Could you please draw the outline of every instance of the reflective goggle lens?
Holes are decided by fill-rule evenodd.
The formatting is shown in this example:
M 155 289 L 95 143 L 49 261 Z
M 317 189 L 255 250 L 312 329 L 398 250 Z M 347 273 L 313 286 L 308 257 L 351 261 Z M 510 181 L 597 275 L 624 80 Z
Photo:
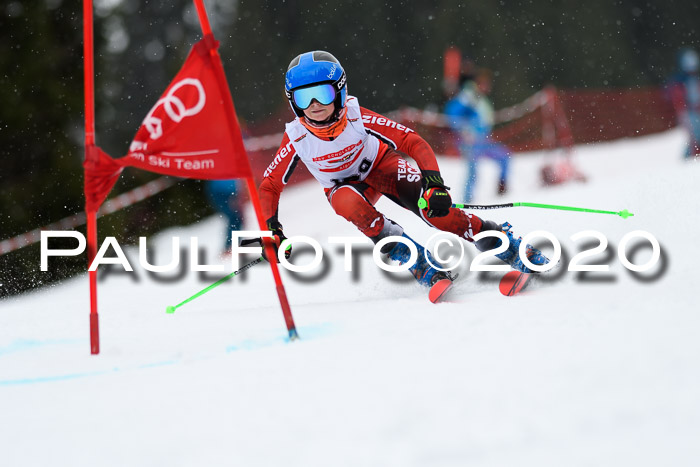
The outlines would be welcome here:
M 331 103 L 335 100 L 335 88 L 330 84 L 322 84 L 320 85 L 299 89 L 292 92 L 295 105 L 299 108 L 303 110 L 309 107 L 314 99 L 323 105 L 327 105 Z

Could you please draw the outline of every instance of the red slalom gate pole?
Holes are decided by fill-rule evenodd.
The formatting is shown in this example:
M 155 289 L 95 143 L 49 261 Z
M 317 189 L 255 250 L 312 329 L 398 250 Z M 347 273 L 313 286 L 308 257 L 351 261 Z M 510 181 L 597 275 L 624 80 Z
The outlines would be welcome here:
M 234 138 L 234 145 L 238 151 L 245 155 L 244 159 L 247 166 L 247 172 L 246 183 L 256 215 L 260 230 L 267 230 L 266 223 L 262 216 L 262 211 L 248 156 L 240 136 L 240 131 L 235 130 L 239 127 L 235 111 L 221 61 L 216 48 L 211 48 L 211 54 L 219 85 L 222 92 L 229 96 L 228 102 L 224 105 L 233 135 L 238 134 L 238 138 Z M 278 296 L 289 335 L 290 340 L 293 341 L 299 338 L 295 325 L 286 293 L 276 261 L 269 261 L 275 283 Z M 213 36 L 204 5 L 202 0 L 194 0 L 198 16 L 204 36 L 213 41 Z M 276 253 L 270 242 L 262 242 L 267 258 L 276 258 Z
M 94 146 L 95 142 L 95 130 L 94 117 L 95 113 L 94 106 L 94 60 L 93 37 L 93 5 L 92 0 L 84 0 L 83 5 L 83 17 L 84 73 L 84 90 L 85 112 L 85 147 Z M 86 157 L 89 155 L 86 150 Z
M 292 315 L 291 308 L 288 302 L 285 289 L 281 279 L 278 266 L 276 261 L 268 261 L 271 267 L 276 286 L 276 288 L 289 334 L 290 340 L 294 340 L 299 338 Z M 253 177 L 251 176 L 246 178 L 247 187 L 251 198 L 258 222 L 259 226 L 261 230 L 268 230 L 262 215 L 261 205 Z M 276 258 L 276 252 L 269 242 L 263 242 L 267 258 Z
M 89 272 L 90 302 L 90 340 L 91 354 L 95 355 L 99 353 L 100 349 L 99 340 L 99 324 L 97 308 L 97 270 Z M 87 215 L 87 236 L 88 268 L 96 256 L 97 234 L 96 212 L 89 212 Z
M 195 5 L 200 23 L 203 31 L 203 35 L 211 35 L 212 32 L 204 4 L 203 5 L 203 0 L 194 0 Z
M 84 82 L 85 120 L 85 158 L 93 157 L 95 145 L 95 115 L 94 92 L 94 60 L 93 37 L 93 0 L 83 0 L 83 7 Z M 99 328 L 97 306 L 97 271 L 89 271 L 90 297 L 90 348 L 93 355 L 99 354 Z M 96 212 L 87 212 L 88 269 L 96 255 L 97 231 Z

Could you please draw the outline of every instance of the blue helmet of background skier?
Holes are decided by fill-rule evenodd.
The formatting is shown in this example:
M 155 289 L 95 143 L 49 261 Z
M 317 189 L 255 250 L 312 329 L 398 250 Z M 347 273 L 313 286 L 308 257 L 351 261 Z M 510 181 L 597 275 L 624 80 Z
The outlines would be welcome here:
M 310 106 L 314 99 L 323 105 L 335 103 L 335 111 L 330 120 L 333 121 L 338 119 L 345 104 L 347 94 L 346 83 L 346 74 L 339 62 L 332 54 L 324 51 L 314 51 L 300 54 L 290 62 L 285 78 L 285 93 L 292 109 L 299 118 L 304 116 L 303 110 Z
M 700 58 L 695 50 L 686 47 L 680 50 L 678 56 L 678 68 L 681 73 L 686 74 L 698 74 L 700 67 Z

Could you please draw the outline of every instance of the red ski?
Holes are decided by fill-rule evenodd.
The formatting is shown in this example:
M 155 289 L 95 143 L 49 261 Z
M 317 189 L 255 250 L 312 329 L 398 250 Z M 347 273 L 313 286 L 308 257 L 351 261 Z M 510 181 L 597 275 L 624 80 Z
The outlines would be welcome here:
M 521 292 L 527 285 L 530 279 L 531 274 L 524 273 L 517 271 L 510 271 L 503 276 L 499 285 L 499 289 L 502 294 L 506 296 L 512 296 Z
M 438 303 L 445 295 L 449 291 L 453 284 L 453 281 L 449 279 L 441 279 L 431 286 L 429 293 L 429 298 L 432 303 Z

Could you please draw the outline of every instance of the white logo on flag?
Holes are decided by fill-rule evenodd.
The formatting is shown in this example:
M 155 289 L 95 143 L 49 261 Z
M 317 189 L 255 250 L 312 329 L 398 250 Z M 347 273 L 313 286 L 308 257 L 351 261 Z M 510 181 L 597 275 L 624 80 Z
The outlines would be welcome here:
M 151 140 L 159 139 L 163 134 L 162 119 L 153 116 L 154 112 L 162 105 L 167 115 L 173 122 L 178 123 L 186 117 L 192 116 L 198 114 L 204 107 L 206 100 L 206 95 L 203 87 L 200 81 L 194 78 L 185 78 L 174 85 L 166 95 L 158 101 L 145 118 L 142 124 L 149 133 Z M 179 97 L 174 94 L 183 86 L 192 86 L 198 91 L 198 99 L 194 107 L 188 108 Z

